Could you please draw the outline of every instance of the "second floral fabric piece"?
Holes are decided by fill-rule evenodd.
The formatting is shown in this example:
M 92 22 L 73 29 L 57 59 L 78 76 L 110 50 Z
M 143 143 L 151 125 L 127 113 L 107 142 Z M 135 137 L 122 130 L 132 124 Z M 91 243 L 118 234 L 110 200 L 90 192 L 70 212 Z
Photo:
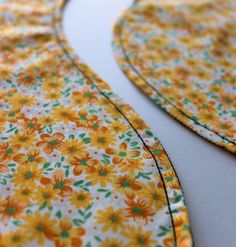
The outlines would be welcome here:
M 211 1 L 203 0 L 199 1 L 183 0 L 175 1 L 139 0 L 134 3 L 123 15 L 117 23 L 114 30 L 114 48 L 116 57 L 125 74 L 159 106 L 181 122 L 202 136 L 218 145 L 223 147 L 236 154 L 236 113 L 235 109 L 236 105 L 236 50 L 235 46 L 236 40 L 236 2 L 223 0 Z

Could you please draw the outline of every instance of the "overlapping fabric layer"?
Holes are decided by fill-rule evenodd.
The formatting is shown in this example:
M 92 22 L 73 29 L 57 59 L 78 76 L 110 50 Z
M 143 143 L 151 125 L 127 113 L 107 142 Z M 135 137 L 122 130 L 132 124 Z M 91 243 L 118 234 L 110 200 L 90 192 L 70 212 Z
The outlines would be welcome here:
M 139 0 L 134 3 L 123 15 L 114 27 L 114 50 L 119 64 L 127 76 L 159 106 L 189 128 L 214 143 L 236 154 L 236 24 L 236 1 L 230 0 L 202 0 L 198 1 L 190 0 Z
M 61 13 L 64 2 L 50 0 L 18 1 L 6 0 L 0 7 L 0 153 L 0 246 L 75 246 L 99 246 L 103 247 L 120 246 L 143 246 L 148 247 L 175 246 L 188 247 L 192 246 L 192 241 L 187 211 L 179 182 L 171 163 L 158 140 L 142 119 L 127 105 L 122 102 L 101 79 L 75 55 L 69 46 L 62 31 Z

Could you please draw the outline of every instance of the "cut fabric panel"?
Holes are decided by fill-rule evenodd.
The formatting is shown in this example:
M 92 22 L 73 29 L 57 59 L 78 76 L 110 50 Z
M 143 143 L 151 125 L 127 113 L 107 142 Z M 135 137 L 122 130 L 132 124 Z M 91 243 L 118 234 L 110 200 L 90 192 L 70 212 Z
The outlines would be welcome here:
M 192 240 L 188 215 L 180 183 L 172 165 L 162 146 L 143 120 L 126 104 L 113 93 L 107 84 L 100 79 L 71 49 L 62 30 L 62 12 L 64 1 L 54 0 L 5 0 L 0 7 L 0 133 L 0 246 L 83 246 L 87 247 L 96 246 L 106 247 L 111 246 L 135 246 L 156 247 L 167 246 L 192 247 Z
M 187 0 L 140 0 L 134 2 L 132 6 L 125 12 L 116 24 L 114 30 L 114 47 L 115 55 L 120 66 L 129 79 L 135 84 L 150 98 L 159 106 L 179 121 L 203 137 L 235 154 L 236 152 L 236 26 L 236 1 L 230 0 L 203 0 L 199 1 Z

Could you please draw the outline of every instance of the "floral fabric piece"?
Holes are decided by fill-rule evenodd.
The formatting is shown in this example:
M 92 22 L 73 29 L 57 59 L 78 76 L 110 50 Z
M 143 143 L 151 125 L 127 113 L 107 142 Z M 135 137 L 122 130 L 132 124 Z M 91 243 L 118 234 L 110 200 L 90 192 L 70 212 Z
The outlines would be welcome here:
M 114 30 L 114 49 L 117 60 L 126 76 L 160 107 L 186 126 L 205 138 L 231 152 L 236 153 L 236 65 L 236 14 L 236 2 L 232 0 L 202 0 L 198 1 L 188 0 L 140 0 L 134 2 L 132 6 L 125 12 L 116 24 Z
M 179 181 L 172 165 L 159 141 L 141 118 L 126 104 L 113 93 L 107 84 L 100 79 L 94 72 L 77 57 L 68 44 L 62 29 L 62 12 L 64 1 L 52 0 L 6 0 L 0 6 L 0 87 L 0 232 L 0 246 L 55 246 L 59 247 L 72 246 L 99 246 L 103 247 L 118 246 L 143 246 L 147 247 L 176 246 L 192 246 L 192 241 L 187 211 Z

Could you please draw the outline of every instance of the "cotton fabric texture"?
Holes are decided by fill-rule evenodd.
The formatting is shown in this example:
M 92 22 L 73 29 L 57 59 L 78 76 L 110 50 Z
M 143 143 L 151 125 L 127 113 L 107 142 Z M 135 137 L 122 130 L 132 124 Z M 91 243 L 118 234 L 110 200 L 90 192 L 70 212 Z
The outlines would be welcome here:
M 233 153 L 236 153 L 236 58 L 236 1 L 230 0 L 202 0 L 198 1 L 190 0 L 140 0 L 134 2 L 130 8 L 126 10 L 116 24 L 114 30 L 114 47 L 115 55 L 120 66 L 131 81 L 135 84 L 150 98 L 159 106 L 179 121 L 201 136 Z
M 72 246 L 98 246 L 105 247 L 118 246 L 173 247 L 171 246 L 188 247 L 193 246 L 187 211 L 180 184 L 173 167 L 161 144 L 146 124 L 133 110 L 113 93 L 107 84 L 103 81 L 85 64 L 77 57 L 68 44 L 62 29 L 62 10 L 65 2 L 58 0 L 8 0 L 0 5 L 0 121 L 0 246 L 55 246 L 59 247 Z

